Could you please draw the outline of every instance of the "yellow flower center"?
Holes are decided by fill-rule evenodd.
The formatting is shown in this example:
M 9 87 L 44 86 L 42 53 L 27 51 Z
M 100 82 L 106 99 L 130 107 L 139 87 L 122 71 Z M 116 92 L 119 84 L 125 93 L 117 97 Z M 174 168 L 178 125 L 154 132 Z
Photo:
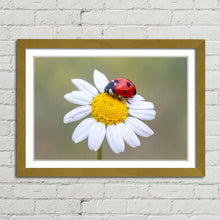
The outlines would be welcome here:
M 123 100 L 119 100 L 118 97 L 113 97 L 112 95 L 104 93 L 101 93 L 94 98 L 91 105 L 92 111 L 92 117 L 98 121 L 103 123 L 106 125 L 110 125 L 120 123 L 124 121 L 127 118 L 128 112 L 127 106 Z

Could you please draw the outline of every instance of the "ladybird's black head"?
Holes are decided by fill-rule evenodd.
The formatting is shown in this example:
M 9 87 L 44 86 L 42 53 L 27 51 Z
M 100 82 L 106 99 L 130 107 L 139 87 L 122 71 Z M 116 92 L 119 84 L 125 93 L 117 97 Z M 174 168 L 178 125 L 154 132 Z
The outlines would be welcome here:
M 118 82 L 115 82 L 116 80 L 114 82 L 109 82 L 106 86 L 104 90 L 105 93 L 110 94 L 108 93 L 115 94 L 115 83 L 116 83 Z

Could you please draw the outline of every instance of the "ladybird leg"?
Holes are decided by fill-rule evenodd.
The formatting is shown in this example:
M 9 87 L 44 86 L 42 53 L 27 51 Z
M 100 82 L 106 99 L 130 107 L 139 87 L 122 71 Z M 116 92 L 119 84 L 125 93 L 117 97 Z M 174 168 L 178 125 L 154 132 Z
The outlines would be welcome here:
M 114 88 L 111 88 L 112 93 L 112 97 L 115 98 L 117 97 L 117 93 L 116 95 Z
M 127 103 L 131 104 L 130 103 L 130 101 L 129 103 L 127 96 L 125 99 L 126 99 Z
M 122 99 L 118 94 L 117 96 L 119 101 L 122 101 Z

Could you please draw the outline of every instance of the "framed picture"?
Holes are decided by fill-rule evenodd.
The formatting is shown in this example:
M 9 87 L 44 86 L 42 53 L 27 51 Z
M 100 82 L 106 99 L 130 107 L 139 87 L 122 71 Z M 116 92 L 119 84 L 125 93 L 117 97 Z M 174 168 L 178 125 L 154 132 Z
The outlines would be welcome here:
M 153 177 L 158 176 L 177 177 L 205 176 L 205 40 L 17 40 L 17 176 L 35 176 L 122 177 Z

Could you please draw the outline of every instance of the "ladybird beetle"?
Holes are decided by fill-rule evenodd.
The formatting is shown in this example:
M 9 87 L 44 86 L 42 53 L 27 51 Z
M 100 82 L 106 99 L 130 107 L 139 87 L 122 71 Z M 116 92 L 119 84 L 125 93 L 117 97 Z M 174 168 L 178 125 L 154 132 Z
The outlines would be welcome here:
M 130 98 L 136 95 L 136 88 L 134 84 L 129 80 L 124 78 L 118 78 L 110 81 L 106 86 L 104 90 L 104 92 L 109 93 L 107 94 L 112 93 L 126 98 Z

